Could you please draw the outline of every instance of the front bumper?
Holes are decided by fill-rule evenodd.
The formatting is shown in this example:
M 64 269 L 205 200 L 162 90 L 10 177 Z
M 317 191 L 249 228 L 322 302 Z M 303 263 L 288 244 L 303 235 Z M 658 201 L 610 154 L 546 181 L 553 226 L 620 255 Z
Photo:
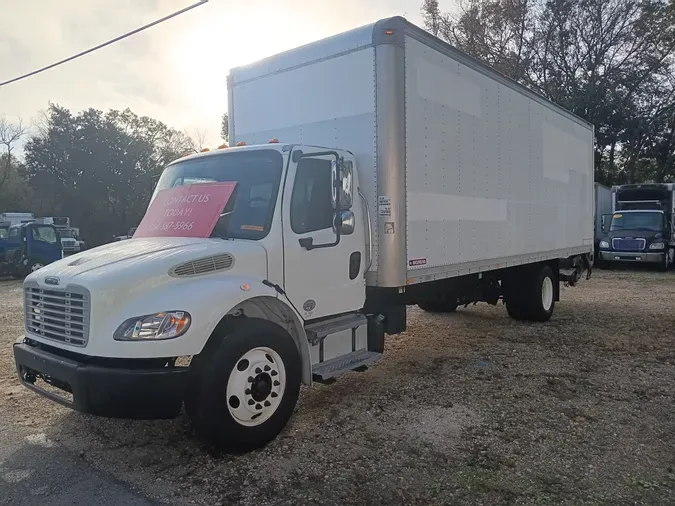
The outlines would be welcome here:
M 187 381 L 188 367 L 149 367 L 150 361 L 140 360 L 98 359 L 49 347 L 21 338 L 14 345 L 14 355 L 19 377 L 24 386 L 54 401 L 78 411 L 106 417 L 143 419 L 152 418 L 173 418 L 179 414 Z M 51 387 L 59 389 L 64 395 L 56 394 Z M 49 389 L 42 387 L 42 381 L 50 385 Z M 67 394 L 72 394 L 71 401 Z
M 663 263 L 664 259 L 665 251 L 651 252 L 623 252 L 602 250 L 600 253 L 601 260 L 608 262 L 625 262 L 648 263 Z

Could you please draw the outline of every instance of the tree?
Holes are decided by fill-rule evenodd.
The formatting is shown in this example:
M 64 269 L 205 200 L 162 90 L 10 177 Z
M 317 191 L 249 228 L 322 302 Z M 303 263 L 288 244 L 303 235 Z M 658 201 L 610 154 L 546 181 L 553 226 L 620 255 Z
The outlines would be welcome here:
M 222 139 L 226 142 L 229 142 L 229 117 L 227 112 L 225 112 L 222 117 L 221 124 L 221 135 Z
M 443 14 L 438 9 L 438 2 L 425 0 L 422 9 L 427 29 L 465 51 L 594 124 L 596 137 L 596 180 L 605 183 L 632 182 L 652 177 L 662 181 L 670 170 L 663 165 L 672 162 L 672 155 L 663 153 L 674 148 L 668 133 L 675 111 L 675 3 L 664 0 L 460 0 L 458 15 Z
M 122 111 L 112 110 L 105 113 L 99 110 L 89 109 L 76 114 L 51 103 L 39 132 L 26 142 L 24 174 L 40 202 L 43 214 L 69 216 L 79 227 L 88 244 L 97 245 L 109 241 L 114 234 L 125 233 L 130 227 L 138 224 L 146 208 L 152 188 L 152 180 L 166 165 L 186 152 L 191 144 L 187 136 L 152 118 L 139 116 L 127 109 Z
M 26 132 L 26 129 L 23 125 L 20 118 L 17 123 L 11 123 L 3 117 L 0 117 L 0 145 L 4 148 L 5 152 L 0 154 L 0 189 L 6 183 L 9 177 L 13 162 L 13 157 L 12 153 L 16 145 Z

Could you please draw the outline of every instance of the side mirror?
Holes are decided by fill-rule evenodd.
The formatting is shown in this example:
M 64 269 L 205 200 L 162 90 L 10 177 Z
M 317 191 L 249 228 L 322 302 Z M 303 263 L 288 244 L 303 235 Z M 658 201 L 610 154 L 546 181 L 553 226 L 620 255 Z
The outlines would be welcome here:
M 332 200 L 333 208 L 337 210 L 339 201 L 339 206 L 340 210 L 347 210 L 351 208 L 353 204 L 353 163 L 341 158 L 332 162 L 332 179 L 334 182 L 334 187 L 332 193 Z
M 336 225 L 340 225 L 340 235 L 349 235 L 353 233 L 355 229 L 355 217 L 352 211 L 347 210 L 338 212 L 336 216 Z

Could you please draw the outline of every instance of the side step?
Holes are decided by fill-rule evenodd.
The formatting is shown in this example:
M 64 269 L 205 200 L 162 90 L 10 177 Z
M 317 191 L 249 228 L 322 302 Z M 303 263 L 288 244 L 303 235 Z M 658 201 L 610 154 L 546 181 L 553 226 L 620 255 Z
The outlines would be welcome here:
M 339 317 L 310 324 L 305 327 L 306 334 L 309 341 L 313 346 L 327 336 L 341 331 L 362 326 L 367 324 L 367 319 L 362 313 L 350 313 Z
M 329 380 L 343 373 L 348 372 L 366 366 L 375 362 L 381 358 L 383 354 L 363 349 L 314 365 L 312 369 L 313 376 L 315 380 L 320 382 Z

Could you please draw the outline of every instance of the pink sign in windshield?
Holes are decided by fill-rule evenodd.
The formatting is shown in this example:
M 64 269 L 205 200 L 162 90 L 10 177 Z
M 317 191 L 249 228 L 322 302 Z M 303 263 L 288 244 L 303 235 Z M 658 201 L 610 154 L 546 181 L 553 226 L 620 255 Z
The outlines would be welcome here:
M 166 189 L 159 192 L 150 206 L 133 236 L 134 238 L 151 237 L 190 237 L 209 238 L 222 212 L 233 193 L 237 182 L 224 182 L 222 183 L 209 183 Z

